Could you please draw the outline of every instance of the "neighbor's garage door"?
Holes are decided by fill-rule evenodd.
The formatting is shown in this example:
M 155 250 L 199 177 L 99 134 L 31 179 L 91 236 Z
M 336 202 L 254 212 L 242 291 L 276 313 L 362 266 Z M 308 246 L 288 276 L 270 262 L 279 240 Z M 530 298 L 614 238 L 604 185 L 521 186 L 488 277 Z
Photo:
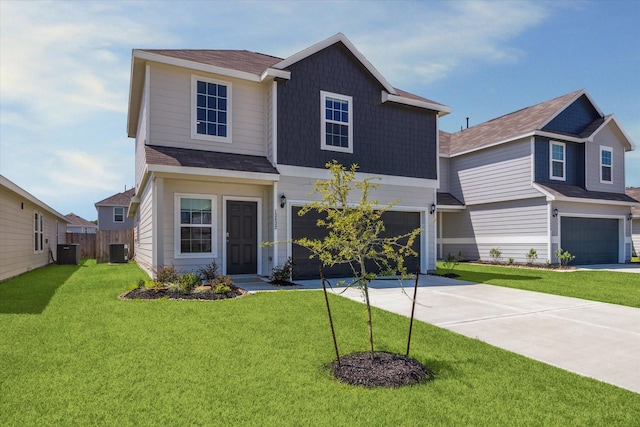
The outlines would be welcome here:
M 571 264 L 577 265 L 586 264 L 595 264 L 618 263 L 618 248 L 619 224 L 617 219 L 582 218 L 566 217 L 561 218 L 561 245 L 562 249 L 571 253 L 575 258 Z
M 296 240 L 305 237 L 312 239 L 321 239 L 327 234 L 325 228 L 316 226 L 319 215 L 316 211 L 311 211 L 302 216 L 297 215 L 301 207 L 292 207 L 292 239 Z M 395 236 L 407 233 L 420 227 L 420 212 L 393 212 L 389 211 L 384 214 L 385 230 L 382 236 Z M 309 259 L 309 250 L 293 243 L 292 245 L 293 275 L 295 279 L 315 278 L 319 277 L 319 262 L 317 258 Z M 339 265 L 323 271 L 326 277 L 352 277 L 352 271 L 349 265 Z M 405 265 L 409 272 L 415 272 L 419 262 L 419 256 L 405 259 Z M 418 253 L 420 252 L 420 237 L 414 241 L 413 249 Z M 366 265 L 370 271 L 374 271 L 375 265 Z

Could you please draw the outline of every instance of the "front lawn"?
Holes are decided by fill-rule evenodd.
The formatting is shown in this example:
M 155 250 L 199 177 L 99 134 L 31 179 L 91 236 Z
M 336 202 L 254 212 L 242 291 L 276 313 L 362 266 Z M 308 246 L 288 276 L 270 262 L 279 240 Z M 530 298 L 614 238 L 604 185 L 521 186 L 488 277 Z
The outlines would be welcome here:
M 22 426 L 75 425 L 165 426 L 170 425 L 323 426 L 392 425 L 415 426 L 442 425 L 634 425 L 640 417 L 640 394 L 564 371 L 421 322 L 415 324 L 410 355 L 432 369 L 437 377 L 433 382 L 399 389 L 364 389 L 337 383 L 323 366 L 335 358 L 321 291 L 284 291 L 264 293 L 223 301 L 121 301 L 116 297 L 145 275 L 133 264 L 111 266 L 84 260 L 82 266 L 49 266 L 0 285 L 0 425 Z M 338 296 L 330 297 L 342 354 L 367 349 L 365 306 Z M 408 319 L 374 308 L 374 332 L 378 350 L 402 352 L 405 348 Z M 38 301 L 32 305 L 24 301 L 31 292 Z M 15 287 L 25 287 L 29 292 L 18 292 Z
M 483 283 L 507 287 L 541 292 L 640 308 L 640 274 L 602 271 L 550 270 L 522 268 L 515 267 L 461 263 L 452 271 L 460 276 L 456 279 L 478 283 Z M 438 262 L 436 274 L 443 274 L 448 272 L 443 266 L 442 262 Z

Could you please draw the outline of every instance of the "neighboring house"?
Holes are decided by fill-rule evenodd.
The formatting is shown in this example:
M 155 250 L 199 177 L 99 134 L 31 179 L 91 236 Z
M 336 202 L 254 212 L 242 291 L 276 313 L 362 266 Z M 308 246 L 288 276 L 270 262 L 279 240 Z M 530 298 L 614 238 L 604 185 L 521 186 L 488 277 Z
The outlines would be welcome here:
M 28 271 L 52 263 L 57 256 L 57 244 L 64 244 L 66 228 L 68 221 L 65 217 L 0 174 L 0 281 L 13 277 Z
M 97 232 L 98 226 L 95 224 L 73 213 L 71 213 L 64 216 L 71 222 L 67 226 L 67 233 L 77 233 L 94 234 Z
M 135 194 L 135 188 L 132 188 L 116 194 L 96 203 L 95 206 L 98 212 L 98 228 L 100 231 L 111 230 L 128 230 L 134 228 L 134 220 L 128 217 L 128 210 L 131 199 Z
M 135 217 L 136 261 L 149 272 L 164 264 L 188 271 L 215 260 L 223 273 L 269 275 L 274 267 L 293 257 L 296 277 L 318 276 L 317 261 L 310 263 L 305 250 L 288 242 L 266 247 L 262 242 L 281 241 L 318 234 L 314 215 L 297 216 L 300 206 L 318 196 L 311 195 L 316 180 L 329 178 L 324 164 L 334 159 L 347 166 L 353 163 L 360 165 L 358 177 L 379 176 L 375 197 L 381 204 L 401 200 L 385 219 L 388 232 L 396 234 L 421 226 L 424 230 L 416 246 L 420 256 L 410 261 L 410 269 L 419 263 L 423 271 L 435 269 L 435 227 L 434 214 L 438 184 L 438 118 L 451 110 L 446 106 L 394 88 L 342 33 L 284 59 L 242 50 L 133 50 L 127 135 L 136 138 L 136 192 L 129 207 L 128 217 Z
M 631 258 L 631 224 L 628 218 L 632 208 L 640 205 L 625 193 L 625 152 L 633 150 L 635 146 L 613 115 L 604 115 L 586 91 L 579 90 L 452 134 L 441 132 L 440 158 L 441 184 L 438 196 L 439 233 L 438 248 L 440 257 L 462 254 L 465 259 L 490 259 L 489 252 L 493 247 L 502 251 L 502 261 L 526 262 L 526 253 L 532 248 L 538 252 L 538 262 L 557 262 L 554 252 L 560 247 L 575 256 L 574 264 L 623 263 Z
M 633 251 L 636 255 L 634 256 L 640 256 L 640 205 L 638 206 L 634 206 L 631 211 L 632 235 L 632 241 Z M 631 197 L 640 202 L 640 188 L 626 188 L 626 194 Z

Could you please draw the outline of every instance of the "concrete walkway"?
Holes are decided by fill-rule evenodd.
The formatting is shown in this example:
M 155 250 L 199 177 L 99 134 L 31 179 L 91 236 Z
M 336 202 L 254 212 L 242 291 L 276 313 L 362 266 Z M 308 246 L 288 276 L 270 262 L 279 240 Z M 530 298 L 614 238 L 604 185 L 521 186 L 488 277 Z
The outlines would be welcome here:
M 464 282 L 435 276 L 420 276 L 415 318 L 488 343 L 554 366 L 640 393 L 640 309 L 579 299 L 489 285 Z M 372 305 L 408 317 L 411 311 L 411 299 L 403 292 L 398 280 L 378 280 L 370 284 L 370 296 Z M 349 289 L 342 295 L 358 302 L 363 302 L 359 289 Z M 317 281 L 301 281 L 299 289 L 321 289 L 321 282 Z M 256 285 L 252 291 L 275 289 L 270 284 Z M 407 294 L 413 295 L 413 280 L 404 283 Z

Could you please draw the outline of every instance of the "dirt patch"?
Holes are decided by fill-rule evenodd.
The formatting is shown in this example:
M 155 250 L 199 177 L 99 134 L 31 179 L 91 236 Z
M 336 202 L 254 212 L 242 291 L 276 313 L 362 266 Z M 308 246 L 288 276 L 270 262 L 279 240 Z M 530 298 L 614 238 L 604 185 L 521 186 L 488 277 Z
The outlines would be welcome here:
M 388 387 L 393 388 L 422 383 L 434 379 L 434 375 L 432 371 L 414 359 L 402 355 L 385 352 L 375 352 L 372 360 L 370 352 L 358 352 L 340 357 L 340 367 L 335 360 L 331 365 L 332 374 L 340 381 L 348 384 L 370 388 L 377 387 Z
M 120 295 L 120 299 L 142 299 L 153 300 L 165 298 L 173 300 L 221 300 L 235 298 L 247 295 L 247 291 L 238 287 L 234 287 L 231 291 L 219 294 L 214 292 L 210 289 L 206 289 L 188 293 L 183 292 L 179 290 L 162 288 L 160 289 L 153 289 L 137 288 L 126 292 Z

